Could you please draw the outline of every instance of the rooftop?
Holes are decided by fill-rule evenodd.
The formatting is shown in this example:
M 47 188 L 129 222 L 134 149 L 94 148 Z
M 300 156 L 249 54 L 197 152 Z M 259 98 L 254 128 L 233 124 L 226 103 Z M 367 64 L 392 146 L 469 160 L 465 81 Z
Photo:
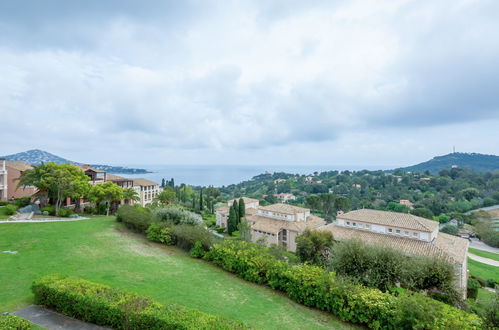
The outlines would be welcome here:
M 326 222 L 320 218 L 312 215 L 307 218 L 307 221 L 296 222 L 292 221 L 281 220 L 264 217 L 256 215 L 248 217 L 248 221 L 253 222 L 250 228 L 276 234 L 282 229 L 286 229 L 292 231 L 298 232 L 302 232 L 307 229 L 315 229 L 326 224 Z
M 142 178 L 134 178 L 133 181 L 134 186 L 152 186 L 159 185 L 158 183 Z
M 413 214 L 366 209 L 359 209 L 342 214 L 337 216 L 336 218 L 354 221 L 358 221 L 390 226 L 410 229 L 427 232 L 432 232 L 439 227 L 439 223 L 438 222 L 412 215 Z
M 287 204 L 277 203 L 278 204 L 274 204 L 260 207 L 260 209 L 267 211 L 275 212 L 280 213 L 289 214 L 293 215 L 299 213 L 303 213 L 310 212 L 310 210 L 305 208 L 300 207 Z
M 34 168 L 29 164 L 25 162 L 19 161 L 7 161 L 6 164 L 6 166 L 11 167 L 15 169 L 20 171 L 24 171 L 29 170 Z
M 243 201 L 244 199 L 245 204 L 253 203 L 255 202 L 259 202 L 259 200 L 251 198 L 246 197 L 242 197 Z M 230 202 L 234 202 L 234 200 L 240 201 L 238 200 L 241 198 L 237 198 L 227 201 Z
M 133 181 L 133 179 L 131 179 L 127 178 L 112 174 L 107 174 L 106 177 L 107 181 Z

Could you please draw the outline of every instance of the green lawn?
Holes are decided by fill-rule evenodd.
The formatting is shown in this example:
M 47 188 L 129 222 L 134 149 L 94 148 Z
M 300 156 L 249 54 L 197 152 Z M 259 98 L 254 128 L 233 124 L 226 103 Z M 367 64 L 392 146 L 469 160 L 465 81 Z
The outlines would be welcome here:
M 478 262 L 469 258 L 468 259 L 468 268 L 470 272 L 470 274 L 484 279 L 486 280 L 488 279 L 492 279 L 499 280 L 499 267 L 497 267 Z
M 481 257 L 488 258 L 494 260 L 499 261 L 499 254 L 491 252 L 484 251 L 471 248 L 469 248 L 468 251 L 470 253 Z
M 176 248 L 158 245 L 147 241 L 142 236 L 129 233 L 111 217 L 102 217 L 84 221 L 51 223 L 14 223 L 0 224 L 0 312 L 16 310 L 32 303 L 30 288 L 32 280 L 46 274 L 59 273 L 71 275 L 149 296 L 161 303 L 177 303 L 209 313 L 222 315 L 229 318 L 236 319 L 256 328 L 277 329 L 297 329 L 348 328 L 353 326 L 339 321 L 328 314 L 299 305 L 273 290 L 244 281 L 204 261 L 191 258 L 184 252 Z M 6 250 L 19 251 L 16 254 L 1 253 Z

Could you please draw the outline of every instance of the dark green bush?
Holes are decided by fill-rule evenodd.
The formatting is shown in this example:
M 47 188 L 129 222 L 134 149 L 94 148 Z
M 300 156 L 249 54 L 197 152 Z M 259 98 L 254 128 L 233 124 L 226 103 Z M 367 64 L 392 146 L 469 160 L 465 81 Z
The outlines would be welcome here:
M 31 201 L 31 197 L 27 196 L 29 197 L 24 197 L 16 198 L 13 200 L 13 204 L 19 208 L 21 208 L 29 205 Z
M 59 210 L 57 214 L 57 216 L 62 217 L 69 217 L 73 214 L 75 213 L 72 210 L 64 208 L 63 208 L 59 209 Z
M 318 231 L 306 230 L 296 238 L 296 253 L 302 262 L 308 262 L 312 264 L 325 266 L 328 261 L 331 249 L 334 243 L 333 236 L 330 231 Z
M 14 215 L 17 211 L 18 207 L 14 205 L 10 204 L 9 204 L 4 207 L 4 214 L 7 215 Z
M 189 253 L 191 257 L 198 258 L 203 258 L 206 253 L 206 252 L 203 248 L 202 243 L 198 241 L 196 241 L 193 248 L 191 249 Z
M 152 222 L 152 217 L 149 210 L 139 206 L 123 205 L 118 209 L 116 219 L 119 222 L 123 222 L 127 228 L 140 233 L 145 233 L 148 228 Z
M 191 309 L 176 305 L 170 305 L 164 306 L 145 297 L 99 284 L 80 279 L 54 275 L 49 275 L 35 281 L 32 286 L 36 304 L 44 305 L 66 315 L 92 323 L 117 329 L 245 329 L 246 327 L 238 322 L 221 317 L 207 314 Z
M 477 276 L 471 275 L 472 276 L 470 277 L 474 279 L 480 283 L 480 287 L 485 287 L 487 286 L 487 282 L 486 280 L 482 278 Z
M 56 215 L 56 211 L 55 206 L 49 205 L 46 206 L 41 209 L 42 212 L 48 212 L 49 215 L 54 216 Z
M 487 279 L 487 287 L 494 288 L 495 288 L 495 287 L 499 282 L 494 279 Z
M 84 207 L 84 213 L 87 214 L 95 214 L 97 213 L 97 209 L 95 207 L 89 206 L 88 205 Z
M 472 278 L 468 278 L 467 283 L 467 297 L 470 299 L 476 300 L 478 292 L 478 288 L 479 290 L 481 287 L 481 285 L 476 279 Z
M 176 238 L 176 245 L 185 251 L 189 251 L 193 248 L 195 243 L 199 241 L 205 251 L 208 251 L 210 248 L 217 240 L 212 233 L 211 233 L 205 228 L 201 226 L 196 226 L 190 225 L 183 224 L 172 227 L 172 229 L 174 234 Z
M 169 245 L 175 245 L 176 241 L 176 237 L 173 233 L 171 228 L 164 226 L 162 227 L 155 223 L 152 223 L 149 227 L 146 232 L 148 240 L 155 242 L 164 244 Z
M 0 206 L 4 206 L 8 204 L 8 202 L 3 200 L 0 200 Z
M 32 329 L 32 324 L 28 321 L 20 317 L 13 315 L 0 315 L 0 329 L 5 330 L 28 330 Z
M 181 209 L 177 207 L 172 206 L 170 207 L 164 207 L 158 208 L 153 211 L 153 219 L 159 223 L 163 223 L 169 226 L 172 226 L 182 224 L 195 225 L 201 223 L 191 212 Z

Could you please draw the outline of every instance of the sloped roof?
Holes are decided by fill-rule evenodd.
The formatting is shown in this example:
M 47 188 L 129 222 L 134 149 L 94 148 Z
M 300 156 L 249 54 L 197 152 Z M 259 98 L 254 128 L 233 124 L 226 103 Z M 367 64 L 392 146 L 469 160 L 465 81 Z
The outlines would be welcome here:
M 127 178 L 112 174 L 106 174 L 106 180 L 109 181 L 133 181 L 133 179 Z
M 316 216 L 312 216 L 307 217 L 307 221 L 299 221 L 301 222 L 281 220 L 255 215 L 247 217 L 248 221 L 252 223 L 251 227 L 252 229 L 261 230 L 269 233 L 273 233 L 277 234 L 281 229 L 285 229 L 301 233 L 307 229 L 317 229 L 317 228 L 325 225 L 327 223 L 322 219 Z
M 260 209 L 267 211 L 282 213 L 288 214 L 292 214 L 310 212 L 310 210 L 305 208 L 300 207 L 291 205 L 290 204 L 276 203 L 278 204 L 274 204 L 260 207 Z
M 246 204 L 250 203 L 259 202 L 259 200 L 251 198 L 245 197 L 241 197 L 245 203 Z M 227 202 L 234 202 L 234 200 L 240 201 L 238 200 L 241 198 L 234 198 L 236 199 L 232 199 Z
M 439 223 L 438 222 L 430 220 L 410 214 L 367 209 L 359 209 L 342 214 L 337 216 L 338 219 L 342 219 L 354 221 L 358 221 L 389 226 L 404 228 L 427 232 L 432 232 L 439 227 Z
M 415 239 L 385 234 L 375 233 L 370 231 L 337 226 L 333 223 L 322 227 L 320 229 L 332 232 L 334 239 L 339 241 L 355 239 L 359 239 L 366 244 L 381 246 L 397 250 L 405 254 L 412 255 L 432 256 L 442 258 L 461 265 L 464 263 L 467 256 L 467 251 L 469 243 L 467 239 L 442 233 L 438 233 L 437 238 L 431 242 L 427 242 Z
M 29 164 L 25 162 L 19 161 L 6 161 L 6 165 L 7 167 L 11 167 L 15 169 L 20 171 L 24 171 L 29 170 L 34 168 Z
M 134 186 L 150 186 L 159 185 L 158 183 L 142 178 L 134 178 L 133 181 Z

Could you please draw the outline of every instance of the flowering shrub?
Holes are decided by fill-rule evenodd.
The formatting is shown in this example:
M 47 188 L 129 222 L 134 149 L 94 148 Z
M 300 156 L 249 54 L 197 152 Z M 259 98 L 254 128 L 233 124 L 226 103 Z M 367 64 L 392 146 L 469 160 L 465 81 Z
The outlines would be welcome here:
M 20 317 L 12 315 L 0 315 L 0 329 L 5 330 L 27 330 L 32 329 L 32 326 L 30 322 Z

